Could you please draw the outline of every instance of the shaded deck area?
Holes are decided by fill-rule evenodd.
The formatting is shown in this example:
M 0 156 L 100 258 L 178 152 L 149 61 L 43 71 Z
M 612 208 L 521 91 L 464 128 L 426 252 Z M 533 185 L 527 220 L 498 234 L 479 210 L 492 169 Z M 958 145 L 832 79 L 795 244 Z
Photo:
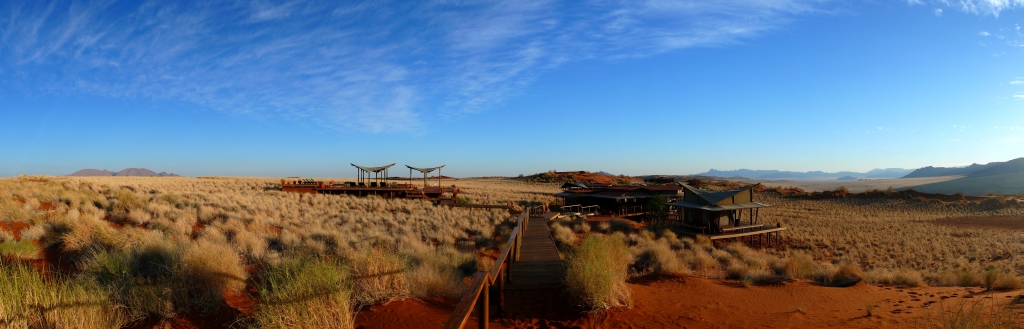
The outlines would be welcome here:
M 788 228 L 775 225 L 758 225 L 760 224 L 744 225 L 735 227 L 723 228 L 722 232 L 710 233 L 705 230 L 704 227 L 690 225 L 683 223 L 676 224 L 683 228 L 682 234 L 693 237 L 702 236 L 706 237 L 713 241 L 735 239 L 745 242 L 753 246 L 770 246 L 774 243 L 779 243 L 781 239 L 779 234 Z

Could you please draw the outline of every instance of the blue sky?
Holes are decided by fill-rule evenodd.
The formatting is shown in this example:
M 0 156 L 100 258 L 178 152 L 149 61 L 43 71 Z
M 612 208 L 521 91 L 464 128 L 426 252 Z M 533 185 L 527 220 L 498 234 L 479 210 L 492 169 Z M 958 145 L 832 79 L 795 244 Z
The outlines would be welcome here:
M 529 174 L 549 170 L 602 170 L 618 174 L 690 174 L 715 169 L 843 170 L 866 171 L 874 168 L 966 165 L 1024 157 L 1024 0 L 899 1 L 582 1 L 264 2 L 52 2 L 15 0 L 0 2 L 0 177 L 22 174 L 64 175 L 83 168 L 118 170 L 137 166 L 187 175 L 297 176 L 354 176 L 350 163 L 380 165 L 394 162 L 422 167 L 446 164 L 446 174 L 460 176 Z

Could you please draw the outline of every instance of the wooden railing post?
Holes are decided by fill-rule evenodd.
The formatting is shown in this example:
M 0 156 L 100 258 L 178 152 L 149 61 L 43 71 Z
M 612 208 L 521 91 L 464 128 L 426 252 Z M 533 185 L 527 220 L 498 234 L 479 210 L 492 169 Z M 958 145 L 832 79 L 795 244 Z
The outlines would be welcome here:
M 505 271 L 499 271 L 499 275 L 496 279 L 498 296 L 497 297 L 497 312 L 496 317 L 504 317 L 504 312 L 503 308 L 504 304 L 504 298 L 505 276 Z
M 486 279 L 484 286 L 481 292 L 481 295 L 479 299 L 479 304 L 477 307 L 479 310 L 479 317 L 478 317 L 480 329 L 487 329 L 489 322 L 489 295 L 490 285 L 486 283 Z
M 523 229 L 521 226 L 517 234 L 515 243 L 514 252 L 515 258 L 514 256 L 514 261 L 519 261 L 521 245 L 523 233 Z

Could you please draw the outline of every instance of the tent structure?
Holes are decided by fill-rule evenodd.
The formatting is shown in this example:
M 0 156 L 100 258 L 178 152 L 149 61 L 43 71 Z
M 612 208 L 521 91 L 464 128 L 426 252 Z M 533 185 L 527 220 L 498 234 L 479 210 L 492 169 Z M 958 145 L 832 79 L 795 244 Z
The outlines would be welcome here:
M 423 173 L 423 177 L 424 189 L 428 186 L 427 182 L 428 174 L 434 171 L 438 171 L 438 185 L 436 186 L 441 186 L 441 180 L 442 178 L 440 169 L 444 167 L 445 165 L 429 168 L 419 168 L 406 165 L 406 167 L 410 169 L 410 174 L 409 179 L 411 183 L 412 179 L 412 171 L 415 170 Z
M 358 174 L 357 183 L 365 187 L 369 182 L 371 186 L 383 183 L 381 186 L 388 186 L 387 176 L 388 169 L 396 164 L 392 163 L 393 164 L 377 167 L 369 167 L 352 164 L 351 165 L 357 168 Z

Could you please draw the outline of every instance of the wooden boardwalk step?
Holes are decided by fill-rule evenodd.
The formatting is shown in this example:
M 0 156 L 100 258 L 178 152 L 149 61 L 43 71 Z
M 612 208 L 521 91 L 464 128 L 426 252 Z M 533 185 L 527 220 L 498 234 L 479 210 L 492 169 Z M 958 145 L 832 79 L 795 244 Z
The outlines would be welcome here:
M 513 264 L 511 271 L 511 281 L 505 286 L 506 290 L 547 289 L 561 289 L 564 276 L 564 270 L 561 258 L 548 229 L 547 223 L 553 216 L 546 215 L 542 217 L 532 217 L 527 226 L 522 242 L 519 261 Z

